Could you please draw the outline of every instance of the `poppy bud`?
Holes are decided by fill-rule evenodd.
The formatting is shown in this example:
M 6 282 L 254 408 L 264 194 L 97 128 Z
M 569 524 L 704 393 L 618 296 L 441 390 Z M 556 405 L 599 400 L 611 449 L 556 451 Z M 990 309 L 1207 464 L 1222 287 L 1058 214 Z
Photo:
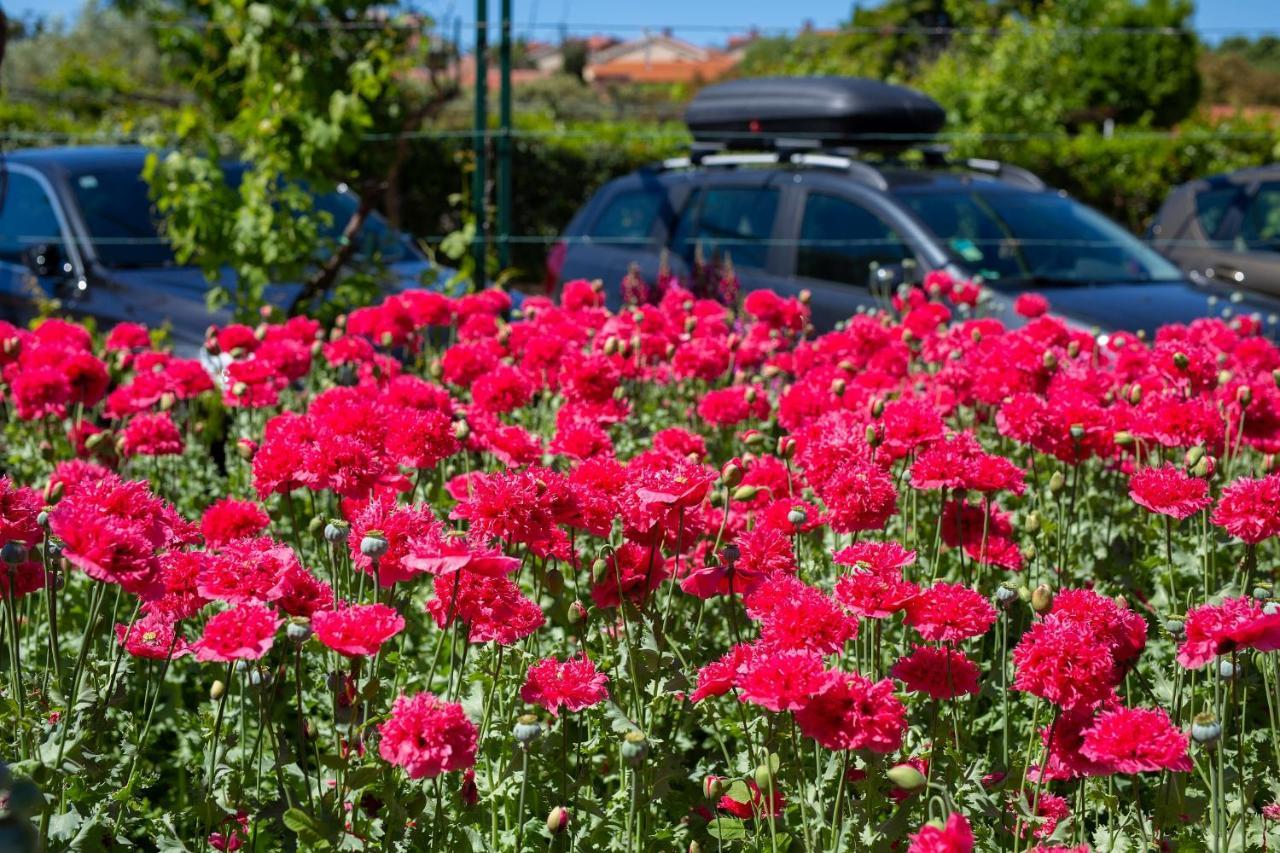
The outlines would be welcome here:
M 453 431 L 456 439 L 460 441 L 466 441 L 470 435 L 470 429 L 468 423 L 464 420 L 459 420 L 454 425 Z
M 870 406 L 870 412 L 872 417 L 878 419 L 883 415 L 885 404 L 882 398 L 876 397 L 878 398 L 873 399 Z
M 1075 358 L 1079 355 L 1080 349 L 1079 341 L 1073 340 L 1069 342 L 1067 349 L 1067 353 L 1070 358 Z
M 1042 583 L 1035 588 L 1032 593 L 1031 602 L 1033 610 L 1037 613 L 1042 614 L 1048 611 L 1052 606 L 1054 595 L 1050 587 L 1046 584 Z
M 1186 466 L 1191 467 L 1197 464 L 1205 455 L 1205 449 L 1203 445 L 1198 445 L 1189 449 L 1185 454 L 1184 459 Z
M 1272 371 L 1273 380 L 1277 387 L 1280 388 L 1280 367 Z
M 598 583 L 604 580 L 608 571 L 609 567 L 607 560 L 602 557 L 595 560 L 592 565 L 592 577 L 594 582 Z
M 901 790 L 911 793 L 921 790 L 927 785 L 927 779 L 917 768 L 909 764 L 898 764 L 888 770 L 885 775 L 891 783 Z
M 809 289 L 805 288 L 798 293 L 797 298 L 800 303 L 805 305 L 809 304 L 812 298 L 812 294 Z
M 731 489 L 735 488 L 741 484 L 744 474 L 742 468 L 734 461 L 729 461 L 721 468 L 721 479 L 725 487 Z
M 1214 714 L 1208 712 L 1195 715 L 1193 719 L 1191 730 L 1192 738 L 1201 745 L 1209 746 L 1217 742 L 1221 735 L 1221 725 Z
M 325 526 L 323 535 L 326 541 L 331 544 L 338 544 L 345 543 L 349 535 L 349 523 L 343 520 L 335 519 L 329 521 Z
M 1180 370 L 1186 370 L 1189 364 L 1189 359 L 1187 355 L 1179 351 L 1180 352 L 1175 352 L 1172 359 L 1175 366 Z
M 539 738 L 543 732 L 542 725 L 534 714 L 524 714 L 519 717 L 513 729 L 513 736 L 522 746 L 526 746 Z
M 588 619 L 588 612 L 585 606 L 581 601 L 576 600 L 569 605 L 567 612 L 567 619 L 570 624 L 577 624 Z
M 568 825 L 570 820 L 570 814 L 569 810 L 561 806 L 557 806 L 552 809 L 548 815 L 546 822 L 546 827 L 549 833 L 553 835 L 557 834 L 564 830 Z
M 248 387 L 246 383 L 242 382 L 237 382 L 232 385 L 231 392 L 233 396 L 240 397 L 246 392 Z
M 753 500 L 760 492 L 762 488 L 752 485 L 741 485 L 733 491 L 731 496 L 734 501 L 744 502 Z
M 389 543 L 382 531 L 370 530 L 365 533 L 360 542 L 360 551 L 362 555 L 371 559 L 376 559 L 385 555 L 389 549 Z
M 1122 447 L 1126 447 L 1134 444 L 1135 438 L 1130 432 L 1121 430 L 1115 433 L 1113 437 L 1113 440 L 1115 444 Z
M 905 343 L 910 344 L 915 338 L 912 332 L 908 329 L 904 329 L 901 334 L 901 340 Z
M 754 464 L 758 458 L 754 453 L 748 451 L 743 453 L 742 457 L 742 461 L 744 464 L 749 466 Z
M 45 489 L 45 500 L 51 503 L 56 503 L 62 496 L 64 489 L 64 484 L 60 481 L 56 483 L 51 482 Z
M 764 367 L 761 373 L 763 379 L 770 380 L 782 374 L 782 370 L 775 365 L 769 364 Z
M 1053 473 L 1049 481 L 1049 487 L 1050 491 L 1055 493 L 1061 491 L 1065 485 L 1065 476 L 1059 471 Z
M 755 387 L 748 387 L 744 395 L 745 398 L 748 403 L 754 403 L 758 398 L 758 393 Z M 760 434 L 758 433 L 753 433 L 753 435 Z
M 690 841 L 688 849 L 688 853 L 702 853 L 702 847 L 696 839 Z
M 1213 473 L 1214 468 L 1212 457 L 1206 456 L 1198 461 L 1190 470 L 1191 475 L 1198 478 L 1205 478 L 1209 476 Z
M 881 442 L 879 432 L 875 426 L 876 425 L 868 425 L 865 431 L 865 442 L 871 447 L 877 447 Z
M 1034 542 L 1030 543 L 1027 543 L 1020 549 L 1025 559 L 1030 560 L 1038 553 Z
M 546 574 L 545 583 L 545 587 L 548 593 L 553 597 L 557 597 L 564 591 L 565 583 L 562 572 L 556 568 L 552 568 Z
M 648 744 L 644 734 L 636 730 L 631 730 L 625 735 L 621 749 L 622 758 L 631 766 L 638 766 L 643 762 L 648 752 Z
M 778 442 L 778 446 L 777 455 L 784 459 L 788 460 L 794 457 L 796 446 L 795 440 L 789 436 L 782 436 Z
M 836 396 L 841 396 L 845 393 L 846 385 L 844 378 L 835 378 L 831 384 L 831 393 Z
M 321 533 L 322 530 L 325 525 L 325 520 L 319 516 L 313 516 L 308 522 L 307 528 L 310 535 L 315 536 Z
M 28 549 L 24 543 L 17 541 L 10 541 L 0 548 L 0 559 L 6 564 L 10 566 L 16 566 L 26 562 L 28 555 Z
M 257 444 L 251 440 L 246 438 L 237 439 L 236 448 L 237 454 L 243 459 L 251 462 L 257 451 Z
M 1056 368 L 1058 363 L 1056 355 L 1051 351 L 1045 351 L 1042 358 L 1042 363 L 1045 369 L 1052 370 Z
M 1023 529 L 1027 532 L 1033 533 L 1039 531 L 1041 524 L 1041 519 L 1039 513 L 1035 511 L 1031 511 L 1026 516 L 1023 523 Z
M 709 775 L 703 778 L 702 788 L 705 799 L 717 800 L 723 795 L 727 788 L 725 781 L 719 776 Z
M 1129 402 L 1133 405 L 1138 405 L 1142 399 L 1143 393 L 1141 386 L 1135 386 L 1129 391 L 1128 398 Z
M 1247 386 L 1241 386 L 1237 389 L 1236 396 L 1237 402 L 1243 407 L 1248 407 L 1252 400 L 1252 389 Z
M 223 695 L 225 690 L 225 685 L 223 681 L 219 680 L 215 680 L 211 686 L 209 695 L 211 700 L 216 701 L 220 699 Z
M 754 770 L 753 777 L 758 787 L 763 791 L 772 790 L 774 786 L 775 774 L 775 769 L 767 762 L 759 765 Z

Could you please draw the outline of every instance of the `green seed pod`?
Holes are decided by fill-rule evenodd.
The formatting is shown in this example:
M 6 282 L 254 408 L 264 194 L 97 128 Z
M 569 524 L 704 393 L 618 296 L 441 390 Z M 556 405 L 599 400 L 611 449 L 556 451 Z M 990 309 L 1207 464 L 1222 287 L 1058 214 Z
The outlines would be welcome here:
M 1032 593 L 1031 600 L 1033 610 L 1037 613 L 1042 614 L 1048 611 L 1052 606 L 1054 595 L 1050 587 L 1046 584 L 1042 583 L 1035 588 Z
M 1185 637 L 1186 630 L 1184 621 L 1179 618 L 1169 618 L 1164 623 L 1165 629 L 1172 638 L 1179 639 Z
M 648 751 L 648 744 L 644 734 L 636 730 L 631 730 L 625 735 L 621 748 L 621 753 L 624 760 L 633 767 L 642 764 L 647 755 Z
M 608 561 L 602 557 L 596 559 L 592 565 L 592 577 L 594 582 L 598 583 L 604 580 L 609 570 L 609 566 Z
M 927 778 L 915 767 L 909 764 L 898 764 L 888 770 L 886 776 L 890 782 L 900 789 L 909 793 L 921 790 L 927 785 Z
M 543 732 L 542 725 L 534 714 L 526 714 L 519 717 L 513 729 L 513 737 L 523 746 L 527 746 L 540 737 Z
M 301 645 L 306 642 L 312 634 L 312 629 L 308 619 L 300 617 L 293 617 L 289 622 L 286 628 L 286 635 L 288 639 L 296 645 Z
M 346 521 L 335 519 L 327 522 L 324 531 L 324 539 L 331 544 L 338 544 L 345 543 L 349 535 L 350 526 Z
M 1221 735 L 1221 725 L 1213 713 L 1202 713 L 1195 716 L 1192 723 L 1191 732 L 1192 738 L 1199 744 L 1206 746 L 1216 743 Z
M 385 555 L 389 549 L 389 542 L 381 531 L 371 530 L 365 533 L 360 542 L 360 551 L 362 555 L 371 559 L 376 559 Z
M 28 549 L 24 543 L 17 541 L 11 541 L 4 544 L 0 549 L 0 560 L 12 567 L 20 565 L 26 562 L 28 557 Z

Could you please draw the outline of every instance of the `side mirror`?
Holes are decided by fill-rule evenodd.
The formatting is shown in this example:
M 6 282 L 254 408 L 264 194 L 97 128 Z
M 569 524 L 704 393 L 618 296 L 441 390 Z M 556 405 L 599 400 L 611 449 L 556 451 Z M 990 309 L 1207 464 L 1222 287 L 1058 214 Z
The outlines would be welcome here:
M 55 277 L 63 277 L 70 274 L 71 270 L 70 264 L 64 260 L 61 250 L 57 245 L 45 243 L 38 243 L 30 246 L 23 250 L 22 256 L 25 266 L 36 276 L 40 278 Z

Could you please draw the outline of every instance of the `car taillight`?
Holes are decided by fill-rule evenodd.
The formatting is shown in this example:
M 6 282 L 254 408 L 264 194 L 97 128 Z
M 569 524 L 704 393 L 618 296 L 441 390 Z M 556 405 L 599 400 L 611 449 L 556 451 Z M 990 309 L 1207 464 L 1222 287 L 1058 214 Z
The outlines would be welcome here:
M 568 248 L 565 242 L 559 241 L 552 245 L 548 252 L 545 265 L 545 274 L 544 287 L 547 295 L 552 295 L 557 287 L 566 257 Z

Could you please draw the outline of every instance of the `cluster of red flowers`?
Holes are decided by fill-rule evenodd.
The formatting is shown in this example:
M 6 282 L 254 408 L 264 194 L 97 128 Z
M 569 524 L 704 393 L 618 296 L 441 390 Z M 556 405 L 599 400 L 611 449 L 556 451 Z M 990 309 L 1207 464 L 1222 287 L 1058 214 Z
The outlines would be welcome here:
M 979 300 L 972 284 L 932 274 L 924 287 L 895 298 L 901 318 L 861 313 L 835 331 L 812 338 L 807 304 L 764 291 L 748 293 L 739 316 L 673 282 L 616 314 L 593 283 L 569 282 L 558 301 L 531 296 L 515 315 L 499 290 L 453 298 L 414 291 L 350 313 L 330 335 L 309 319 L 214 329 L 205 345 L 220 374 L 154 349 L 141 327 L 117 326 L 98 354 L 83 328 L 55 320 L 25 332 L 0 323 L 0 370 L 7 402 L 21 421 L 70 422 L 56 438 L 75 458 L 56 464 L 42 494 L 0 478 L 0 545 L 16 544 L 0 587 L 7 598 L 46 588 L 45 567 L 29 554 L 50 532 L 69 565 L 138 599 L 137 615 L 114 628 L 121 649 L 143 659 L 232 663 L 270 656 L 285 623 L 299 649 L 309 636 L 356 672 L 430 623 L 462 643 L 513 646 L 551 623 L 566 649 L 522 668 L 520 699 L 557 717 L 605 703 L 615 659 L 584 640 L 586 621 L 609 643 L 627 642 L 638 618 L 660 648 L 673 607 L 718 614 L 727 644 L 697 660 L 696 687 L 677 701 L 731 701 L 786 716 L 806 738 L 826 749 L 892 755 L 908 744 L 910 703 L 982 702 L 986 645 L 1015 591 L 998 583 L 1035 567 L 1068 576 L 1071 568 L 1034 554 L 1029 524 L 1046 480 L 1089 462 L 1128 478 L 1129 512 L 1214 525 L 1247 545 L 1245 566 L 1280 529 L 1280 472 L 1228 480 L 1218 457 L 1243 449 L 1280 453 L 1280 353 L 1247 317 L 1163 328 L 1152 345 L 1127 333 L 1095 338 L 1048 315 L 1042 297 L 1019 298 L 1020 328 L 969 316 Z M 1151 591 L 1137 589 L 1142 609 L 1089 589 L 1063 589 L 1016 627 L 1012 688 L 1051 705 L 1036 781 L 1190 769 L 1189 737 L 1162 707 L 1127 707 L 1125 683 L 1146 652 Z M 218 498 L 193 525 L 153 486 L 125 478 L 152 457 L 199 453 L 197 397 L 217 391 L 239 427 L 237 475 L 253 494 Z M 482 736 L 460 705 L 423 692 L 399 696 L 379 726 L 377 754 L 415 779 L 471 768 Z M 1187 611 L 1176 659 L 1190 669 L 1241 650 L 1280 651 L 1280 611 L 1250 590 Z M 910 851 L 973 850 L 968 820 L 956 814 L 913 835 Z M 784 811 L 787 800 L 756 785 L 718 804 L 744 819 Z M 1032 809 L 1038 838 L 1069 817 L 1064 799 L 1047 791 Z M 901 625 L 901 645 L 881 660 L 881 637 Z M 576 601 L 544 610 L 546 594 L 558 599 L 569 577 Z M 355 677 L 340 673 L 340 694 L 355 702 Z M 907 753 L 898 760 L 928 775 L 927 759 Z M 849 650 L 878 662 L 853 672 Z M 685 425 L 651 422 L 656 407 Z

